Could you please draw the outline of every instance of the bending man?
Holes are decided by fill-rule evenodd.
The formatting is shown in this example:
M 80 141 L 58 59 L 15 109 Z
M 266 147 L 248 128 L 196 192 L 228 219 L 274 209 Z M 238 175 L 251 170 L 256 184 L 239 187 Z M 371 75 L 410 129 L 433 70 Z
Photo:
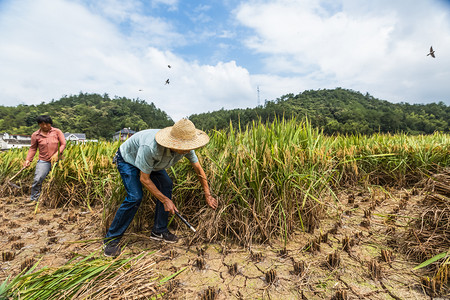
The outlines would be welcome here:
M 119 241 L 135 216 L 143 197 L 143 185 L 156 199 L 156 203 L 154 223 L 150 238 L 175 244 L 179 238 L 168 230 L 168 219 L 169 213 L 173 214 L 178 211 L 171 199 L 172 195 L 173 184 L 165 169 L 170 167 L 185 156 L 189 160 L 198 177 L 204 191 L 206 202 L 213 209 L 217 209 L 217 200 L 211 196 L 204 171 L 199 163 L 194 150 L 204 146 L 210 141 L 206 133 L 195 128 L 194 124 L 185 118 L 171 126 L 160 130 L 156 129 L 149 129 L 138 132 L 125 141 L 119 148 L 115 156 L 115 160 L 127 193 L 126 197 L 117 211 L 104 240 L 105 245 L 104 254 L 108 256 L 116 256 L 120 254 Z

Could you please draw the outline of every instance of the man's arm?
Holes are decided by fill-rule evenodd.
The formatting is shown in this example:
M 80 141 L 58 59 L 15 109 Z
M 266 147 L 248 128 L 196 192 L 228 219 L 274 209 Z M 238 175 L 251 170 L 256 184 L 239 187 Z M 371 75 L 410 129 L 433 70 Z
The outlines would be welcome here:
M 60 129 L 58 132 L 58 139 L 60 144 L 59 149 L 59 155 L 63 155 L 62 154 L 66 146 L 66 141 L 63 133 Z
M 37 139 L 35 135 L 32 135 L 31 138 L 31 145 L 29 150 L 25 161 L 23 164 L 24 167 L 28 167 L 33 159 L 37 151 L 38 144 Z
M 191 163 L 191 164 L 195 171 L 198 177 L 204 191 L 205 197 L 205 199 L 207 203 L 211 208 L 216 209 L 218 205 L 218 201 L 211 195 L 210 191 L 206 177 L 206 175 L 204 171 L 199 162 L 194 162 L 196 163 Z
M 173 201 L 160 192 L 160 190 L 158 189 L 150 178 L 149 174 L 145 173 L 141 171 L 140 174 L 140 180 L 146 189 L 150 191 L 150 193 L 163 203 L 165 211 L 167 211 L 173 214 L 178 211 L 173 202 Z
M 66 146 L 66 141 L 64 137 L 64 135 L 61 130 L 57 129 L 57 135 L 59 143 L 59 146 L 57 151 L 53 154 L 51 158 L 51 162 L 54 163 L 59 160 L 62 156 L 62 154 Z

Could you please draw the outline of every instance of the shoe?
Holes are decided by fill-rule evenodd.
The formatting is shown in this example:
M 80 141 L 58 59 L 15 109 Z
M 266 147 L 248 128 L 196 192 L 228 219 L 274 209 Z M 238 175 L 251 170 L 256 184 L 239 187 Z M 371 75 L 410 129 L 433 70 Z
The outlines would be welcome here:
M 38 200 L 33 200 L 27 199 L 29 200 L 26 200 L 24 204 L 27 206 L 31 206 L 36 205 L 37 201 Z
M 177 242 L 179 238 L 174 234 L 170 233 L 169 231 L 158 234 L 152 231 L 150 237 L 150 238 L 155 240 L 164 241 L 168 243 L 175 243 Z
M 104 246 L 105 244 L 104 251 L 104 255 L 108 257 L 116 257 L 120 255 L 121 251 L 121 249 L 119 245 L 120 240 L 116 239 L 111 239 L 113 240 L 104 241 Z

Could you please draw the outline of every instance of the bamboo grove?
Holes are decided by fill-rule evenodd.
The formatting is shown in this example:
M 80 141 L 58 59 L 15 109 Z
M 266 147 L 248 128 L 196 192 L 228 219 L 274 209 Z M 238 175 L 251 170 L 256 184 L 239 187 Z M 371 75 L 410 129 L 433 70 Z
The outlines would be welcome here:
M 205 209 L 204 196 L 187 159 L 168 170 L 175 183 L 174 201 L 178 208 L 200 228 L 196 237 L 212 241 L 228 237 L 245 244 L 255 241 L 262 242 L 275 238 L 286 238 L 295 230 L 310 231 L 317 227 L 328 201 L 340 201 L 334 196 L 337 189 L 351 185 L 395 185 L 406 186 L 426 177 L 432 172 L 450 166 L 450 135 L 441 133 L 429 135 L 410 136 L 402 134 L 346 135 L 326 136 L 307 122 L 276 120 L 268 125 L 257 121 L 244 128 L 230 126 L 229 130 L 210 131 L 211 141 L 207 146 L 196 151 L 209 179 L 212 192 L 219 199 L 220 207 L 215 213 Z M 101 142 L 82 145 L 68 145 L 64 153 L 65 158 L 53 167 L 43 186 L 40 204 L 55 207 L 81 205 L 90 208 L 96 206 L 103 206 L 103 229 L 107 228 L 111 219 L 126 194 L 119 174 L 112 161 L 112 157 L 119 146 L 118 142 Z M 13 181 L 22 189 L 14 189 L 8 185 L 8 179 L 19 171 L 27 153 L 27 149 L 16 149 L 0 153 L 0 184 L 2 197 L 15 193 L 28 194 L 34 170 L 34 164 L 19 174 Z M 153 201 L 145 199 L 129 230 L 138 231 L 147 226 L 148 220 L 152 220 Z M 200 219 L 210 223 L 201 224 L 195 223 Z M 203 214 L 209 214 L 208 218 L 198 218 Z

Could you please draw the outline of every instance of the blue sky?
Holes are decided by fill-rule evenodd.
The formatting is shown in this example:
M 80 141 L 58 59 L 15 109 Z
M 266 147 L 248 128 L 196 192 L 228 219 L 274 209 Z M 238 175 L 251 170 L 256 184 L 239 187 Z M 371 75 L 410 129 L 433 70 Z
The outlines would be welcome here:
M 95 93 L 145 100 L 164 110 L 175 120 L 196 113 L 225 109 L 253 107 L 257 105 L 259 86 L 261 104 L 289 93 L 297 94 L 305 90 L 342 87 L 370 94 L 374 97 L 392 102 L 426 103 L 441 101 L 450 106 L 450 1 L 436 0 L 423 1 L 393 0 L 364 1 L 360 0 L 250 0 L 246 1 L 117 0 L 89 1 L 83 0 L 0 0 L 0 105 L 35 104 L 82 92 Z M 426 55 L 431 45 L 436 51 L 436 59 Z M 164 84 L 167 78 L 171 84 Z

